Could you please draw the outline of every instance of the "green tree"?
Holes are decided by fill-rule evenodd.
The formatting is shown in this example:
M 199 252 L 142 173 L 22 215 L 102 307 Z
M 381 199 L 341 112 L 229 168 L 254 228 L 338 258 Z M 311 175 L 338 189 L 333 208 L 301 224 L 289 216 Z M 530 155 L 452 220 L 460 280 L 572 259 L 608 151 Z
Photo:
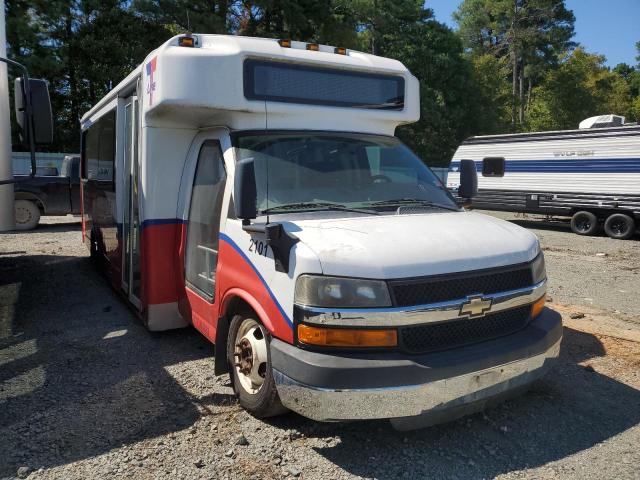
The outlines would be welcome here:
M 128 0 L 9 0 L 7 7 L 7 37 L 10 56 L 27 66 L 32 76 L 48 79 L 53 110 L 55 114 L 55 143 L 48 148 L 55 151 L 78 151 L 80 138 L 79 131 L 79 121 L 82 114 L 94 104 L 141 62 L 145 55 L 168 37 L 169 33 L 166 29 L 159 28 L 131 10 Z
M 509 130 L 511 121 L 511 111 L 512 103 L 511 86 L 508 80 L 510 69 L 506 56 L 501 58 L 490 54 L 482 54 L 471 58 L 473 68 L 474 96 L 476 103 L 474 114 L 477 119 L 477 129 L 473 134 L 495 134 L 504 132 Z
M 527 117 L 528 127 L 534 130 L 548 130 L 576 128 L 580 121 L 593 115 L 612 113 L 628 116 L 633 116 L 633 105 L 629 87 L 622 76 L 606 67 L 604 56 L 586 53 L 583 48 L 578 48 L 555 70 L 549 71 L 541 86 L 534 89 L 532 104 Z
M 575 18 L 572 12 L 566 8 L 564 1 L 552 0 L 464 0 L 454 15 L 459 27 L 459 32 L 467 50 L 476 56 L 489 54 L 501 58 L 507 58 L 510 66 L 511 88 L 512 97 L 511 106 L 511 115 L 512 129 L 523 124 L 532 89 L 541 79 L 548 68 L 556 65 L 558 56 L 574 46 L 571 40 L 573 36 Z
M 421 100 L 419 122 L 398 128 L 398 136 L 423 158 L 429 165 L 446 165 L 461 141 L 478 130 L 477 99 L 473 93 L 475 89 L 471 63 L 464 57 L 462 45 L 458 37 L 447 27 L 433 20 L 416 23 L 395 36 L 389 35 L 384 36 L 384 55 L 401 60 L 413 74 L 419 79 Z

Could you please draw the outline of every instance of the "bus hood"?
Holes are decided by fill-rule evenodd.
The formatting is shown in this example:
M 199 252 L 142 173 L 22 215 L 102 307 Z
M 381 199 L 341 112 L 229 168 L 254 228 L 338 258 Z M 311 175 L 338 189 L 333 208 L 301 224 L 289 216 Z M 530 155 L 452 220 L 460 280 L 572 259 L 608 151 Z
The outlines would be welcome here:
M 523 228 L 497 218 L 470 212 L 434 213 L 414 215 L 386 215 L 317 220 L 305 220 L 288 223 L 285 228 L 303 242 L 317 255 L 325 275 L 388 279 L 432 275 L 496 267 L 527 262 L 535 258 L 539 250 L 537 237 Z

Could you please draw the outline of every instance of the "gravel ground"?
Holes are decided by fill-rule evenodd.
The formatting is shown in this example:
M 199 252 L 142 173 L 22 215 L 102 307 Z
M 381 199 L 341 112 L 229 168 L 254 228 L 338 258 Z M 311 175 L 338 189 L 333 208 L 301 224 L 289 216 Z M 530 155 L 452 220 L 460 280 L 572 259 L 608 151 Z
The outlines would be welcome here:
M 240 479 L 302 478 L 306 479 L 397 478 L 640 478 L 640 342 L 639 309 L 633 302 L 639 294 L 637 242 L 612 242 L 605 238 L 585 239 L 537 223 L 529 224 L 540 236 L 547 255 L 553 301 L 567 320 L 561 358 L 556 368 L 525 395 L 482 413 L 448 424 L 412 432 L 395 432 L 386 421 L 321 425 L 292 414 L 266 421 L 255 420 L 236 405 L 227 377 L 213 377 L 212 346 L 193 329 L 149 334 L 91 266 L 73 217 L 50 219 L 34 232 L 0 235 L 0 478 L 18 476 L 33 479 L 133 478 Z

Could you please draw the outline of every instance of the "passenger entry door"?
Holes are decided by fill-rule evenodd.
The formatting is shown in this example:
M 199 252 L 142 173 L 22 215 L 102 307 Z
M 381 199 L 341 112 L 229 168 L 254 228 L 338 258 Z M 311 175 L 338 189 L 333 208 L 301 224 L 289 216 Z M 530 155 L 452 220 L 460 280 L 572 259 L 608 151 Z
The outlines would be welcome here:
M 123 224 L 122 287 L 129 299 L 136 307 L 140 308 L 141 273 L 140 264 L 139 177 L 138 150 L 138 99 L 135 95 L 125 100 L 123 112 L 124 116 L 124 154 L 123 177 L 124 193 Z
M 195 164 L 191 163 L 189 170 L 194 173 L 187 176 L 191 181 L 188 198 L 186 243 L 185 254 L 185 282 L 187 287 L 208 302 L 213 303 L 214 299 L 221 214 L 227 176 L 224 162 L 221 138 L 204 138 L 197 146 L 197 152 Z

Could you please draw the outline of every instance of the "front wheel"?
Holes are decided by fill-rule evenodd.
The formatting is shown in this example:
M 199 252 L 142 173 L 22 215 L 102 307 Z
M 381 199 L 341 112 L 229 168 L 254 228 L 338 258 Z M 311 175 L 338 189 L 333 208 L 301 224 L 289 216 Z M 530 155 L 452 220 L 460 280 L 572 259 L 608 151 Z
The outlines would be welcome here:
M 285 413 L 287 409 L 283 406 L 279 398 L 273 377 L 269 348 L 270 335 L 268 331 L 251 315 L 235 315 L 230 324 L 227 345 L 227 359 L 229 363 L 231 379 L 235 393 L 239 400 L 240 405 L 250 413 L 259 418 L 274 416 Z
M 629 239 L 635 234 L 635 223 L 633 218 L 625 214 L 618 213 L 610 216 L 606 219 L 604 226 L 605 233 L 611 238 L 624 240 Z

